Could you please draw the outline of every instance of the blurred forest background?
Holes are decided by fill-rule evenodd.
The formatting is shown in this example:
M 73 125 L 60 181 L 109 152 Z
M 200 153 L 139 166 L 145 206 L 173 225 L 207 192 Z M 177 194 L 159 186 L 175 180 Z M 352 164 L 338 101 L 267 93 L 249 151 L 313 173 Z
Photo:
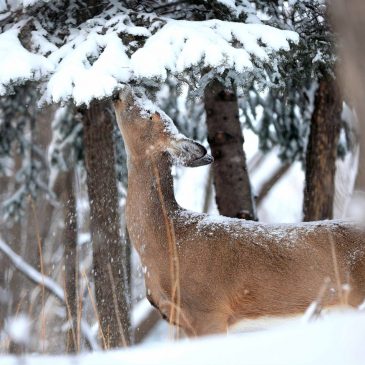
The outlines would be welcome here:
M 167 327 L 160 323 L 159 314 L 146 302 L 142 269 L 130 244 L 124 221 L 124 209 L 127 187 L 126 155 L 109 98 L 91 101 L 88 106 L 65 102 L 38 106 L 42 93 L 35 80 L 22 83 L 13 83 L 8 93 L 0 98 L 0 352 L 17 354 L 25 352 L 61 353 L 124 346 L 167 336 Z M 356 62 L 358 56 L 345 48 L 351 46 L 344 19 L 347 9 L 331 12 L 324 1 L 265 1 L 239 2 L 245 10 L 240 13 L 226 5 L 224 1 L 121 1 L 131 14 L 145 13 L 177 19 L 198 20 L 217 19 L 236 22 L 259 18 L 262 23 L 299 33 L 299 42 L 280 54 L 280 63 L 268 65 L 257 63 L 256 72 L 246 75 L 243 88 L 237 75 L 220 77 L 205 69 L 200 69 L 201 84 L 194 88 L 192 78 L 187 81 L 170 77 L 161 86 L 152 83 L 144 88 L 154 94 L 155 101 L 174 121 L 180 131 L 210 148 L 215 160 L 213 167 L 194 170 L 174 169 L 177 199 L 182 206 L 203 212 L 268 222 L 293 222 L 352 217 L 360 217 L 365 187 L 365 173 L 358 161 L 364 161 L 359 124 L 363 106 L 363 82 L 354 92 L 353 83 L 346 90 L 335 75 L 353 71 L 355 80 L 364 80 L 361 71 L 356 77 L 356 68 L 348 55 Z M 64 14 L 77 26 L 99 15 L 111 6 L 108 1 L 61 1 L 52 14 L 47 3 L 35 2 L 28 7 L 12 7 L 10 2 L 0 2 L 0 24 L 4 32 L 8 23 L 25 14 L 34 17 L 41 12 L 55 23 L 65 23 Z M 333 24 L 337 26 L 345 46 L 338 51 L 339 43 Z M 27 46 L 31 30 L 24 27 L 23 42 Z M 129 44 L 141 41 L 141 35 L 128 39 Z M 136 17 L 140 25 L 150 20 Z M 40 31 L 35 21 L 33 27 Z

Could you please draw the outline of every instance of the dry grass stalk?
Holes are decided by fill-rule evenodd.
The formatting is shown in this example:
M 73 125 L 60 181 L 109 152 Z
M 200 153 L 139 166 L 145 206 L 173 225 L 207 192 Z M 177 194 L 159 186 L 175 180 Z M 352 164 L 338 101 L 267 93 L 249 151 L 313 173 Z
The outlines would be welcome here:
M 64 287 L 64 295 L 67 313 L 67 315 L 69 326 L 71 326 L 72 339 L 74 343 L 75 345 L 76 343 L 76 336 L 75 331 L 71 309 L 70 304 L 69 306 L 68 296 L 66 292 L 66 279 L 64 275 L 63 279 Z M 67 337 L 67 342 L 66 347 L 68 353 L 69 350 L 69 342 L 70 340 L 68 335 Z
M 42 248 L 42 244 L 40 234 L 39 224 L 35 206 L 34 202 L 31 196 L 29 198 L 35 222 L 35 228 L 38 246 L 38 250 L 40 261 L 40 268 L 42 277 L 41 294 L 41 301 L 42 305 L 41 312 L 41 332 L 42 352 L 46 351 L 45 350 L 46 330 L 46 322 L 44 306 L 45 302 L 45 294 L 44 275 L 45 277 L 44 268 Z
M 340 272 L 336 252 L 335 244 L 332 236 L 330 234 L 329 238 L 331 247 L 331 253 L 335 275 L 336 281 L 337 290 L 339 299 L 341 304 L 345 306 L 346 302 L 345 296 L 343 292 L 343 288 L 341 282 Z
M 81 324 L 83 305 L 83 296 L 79 294 L 84 292 L 84 288 L 81 289 L 83 290 L 79 290 L 79 285 L 77 285 L 76 290 L 76 296 L 78 301 L 77 312 L 77 319 L 76 334 L 77 348 L 78 352 L 80 351 L 81 347 Z M 76 282 L 79 283 L 79 273 L 77 269 L 76 274 Z
M 126 347 L 128 346 L 125 336 L 123 328 L 121 321 L 120 314 L 118 307 L 118 304 L 116 292 L 116 288 L 112 272 L 112 269 L 110 263 L 108 263 L 108 271 L 111 284 L 112 288 L 113 304 L 114 304 L 117 321 L 118 326 L 123 346 Z
M 86 282 L 87 290 L 88 288 L 88 293 L 93 309 L 95 317 L 98 323 L 98 326 L 99 336 L 102 340 L 104 349 L 108 349 L 109 347 L 107 344 L 105 335 L 104 334 L 101 325 L 99 314 L 97 310 L 97 309 L 93 294 L 90 287 L 88 278 L 87 277 L 86 273 L 83 269 L 82 274 Z
M 152 160 L 155 178 L 156 178 L 156 182 L 159 199 L 161 204 L 166 231 L 169 254 L 170 262 L 171 290 L 171 295 L 172 303 L 170 304 L 171 308 L 169 320 L 169 323 L 174 323 L 176 326 L 175 338 L 179 338 L 179 320 L 181 313 L 181 308 L 180 279 L 179 277 L 180 273 L 179 260 L 177 250 L 174 227 L 171 219 L 169 218 L 167 213 L 161 186 L 160 176 L 156 165 L 156 161 Z
M 25 299 L 27 295 L 26 292 L 22 295 L 22 296 L 19 301 L 16 309 L 15 316 L 17 317 L 19 313 Z
M 310 304 L 305 313 L 303 319 L 304 317 L 304 322 L 308 322 L 313 320 L 319 317 L 323 309 L 323 304 L 322 306 L 324 296 L 329 289 L 331 281 L 329 277 L 326 277 L 318 293 L 316 300 L 315 300 Z

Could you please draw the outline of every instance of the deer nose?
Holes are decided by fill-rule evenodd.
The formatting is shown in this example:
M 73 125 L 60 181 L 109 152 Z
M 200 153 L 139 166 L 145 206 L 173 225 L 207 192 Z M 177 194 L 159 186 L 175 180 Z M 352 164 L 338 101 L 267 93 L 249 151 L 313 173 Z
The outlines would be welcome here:
M 193 151 L 186 146 L 184 146 L 184 148 L 186 151 L 191 153 L 192 152 L 197 156 L 197 159 L 199 159 L 206 155 L 207 153 L 207 151 L 205 147 L 198 143 L 194 142 L 194 149 Z
M 213 157 L 207 153 L 207 151 L 205 147 L 198 143 L 194 143 L 194 146 L 196 158 L 189 163 L 188 166 L 192 167 L 196 167 L 205 165 L 209 164 L 213 162 Z
M 207 154 L 205 154 L 205 155 L 199 158 L 192 161 L 187 165 L 190 167 L 197 167 L 207 165 L 213 162 L 214 160 L 214 159 L 211 155 Z

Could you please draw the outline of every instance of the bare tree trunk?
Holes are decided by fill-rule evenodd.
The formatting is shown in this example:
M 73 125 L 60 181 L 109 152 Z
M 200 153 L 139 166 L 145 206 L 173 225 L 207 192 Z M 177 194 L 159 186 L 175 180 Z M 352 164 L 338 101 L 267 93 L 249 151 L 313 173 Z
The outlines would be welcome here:
M 22 288 L 20 284 L 21 282 L 15 270 L 9 263 L 5 256 L 0 253 L 0 324 L 0 328 L 4 328 L 5 321 L 7 317 L 12 315 L 13 310 L 19 302 L 21 297 Z M 3 228 L 0 233 L 2 237 L 13 246 L 15 250 L 19 248 L 21 240 L 22 218 L 21 216 L 17 222 L 13 222 L 9 225 L 2 216 L 0 219 L 0 224 Z M 7 191 L 12 188 L 12 182 L 13 178 L 5 177 L 0 177 L 0 198 L 2 198 L 2 194 L 7 195 Z M 15 158 L 16 165 L 20 162 L 19 157 Z
M 226 90 L 221 83 L 217 81 L 213 81 L 205 90 L 205 102 L 206 118 L 208 130 L 208 139 L 215 161 L 213 165 L 214 181 L 217 205 L 220 213 L 225 216 L 242 218 L 253 220 L 257 220 L 255 206 L 252 194 L 251 187 L 246 164 L 246 159 L 243 147 L 244 140 L 239 120 L 239 113 L 237 99 L 235 92 L 231 90 Z
M 323 78 L 320 82 L 315 98 L 315 104 L 311 122 L 311 127 L 306 156 L 306 166 L 303 213 L 304 211 L 304 221 L 320 220 L 333 218 L 333 207 L 335 187 L 335 178 L 337 151 L 341 120 L 342 102 L 338 88 L 334 80 L 324 80 Z
M 341 52 L 338 76 L 345 91 L 346 95 L 350 95 L 351 99 L 355 106 L 359 119 L 359 139 L 360 145 L 359 168 L 355 188 L 365 193 L 365 90 L 365 71 L 364 67 L 365 43 L 363 38 L 365 33 L 365 2 L 362 0 L 349 0 L 345 1 L 339 0 L 333 0 L 330 4 L 330 13 L 332 22 L 339 36 L 341 43 L 340 52 Z
M 128 283 L 123 266 L 125 262 L 120 231 L 120 219 L 118 203 L 118 197 L 113 140 L 113 124 L 107 103 L 94 101 L 90 105 L 89 109 L 83 112 L 85 155 L 85 160 L 87 172 L 87 181 L 90 204 L 90 210 L 91 230 L 93 246 L 93 269 L 97 306 L 105 348 L 124 346 L 130 344 L 130 332 L 129 301 L 127 297 L 128 289 Z
M 66 339 L 66 347 L 69 353 L 79 352 L 80 340 L 78 325 L 78 265 L 77 242 L 77 221 L 76 202 L 74 188 L 74 170 L 72 169 L 65 173 L 64 180 L 64 190 L 62 195 L 65 227 L 63 235 L 64 247 L 65 284 L 65 296 L 67 308 L 67 318 L 69 319 L 70 327 L 67 332 Z

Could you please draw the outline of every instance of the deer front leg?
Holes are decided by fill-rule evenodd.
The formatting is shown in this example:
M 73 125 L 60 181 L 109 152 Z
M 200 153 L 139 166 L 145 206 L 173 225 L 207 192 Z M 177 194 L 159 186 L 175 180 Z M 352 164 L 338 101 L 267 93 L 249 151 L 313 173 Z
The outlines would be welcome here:
M 208 312 L 199 311 L 190 314 L 191 318 L 191 328 L 193 328 L 193 332 L 190 332 L 189 329 L 185 329 L 185 331 L 189 337 L 208 335 L 217 334 L 227 333 L 228 324 L 228 320 L 227 316 L 221 313 L 215 312 Z

